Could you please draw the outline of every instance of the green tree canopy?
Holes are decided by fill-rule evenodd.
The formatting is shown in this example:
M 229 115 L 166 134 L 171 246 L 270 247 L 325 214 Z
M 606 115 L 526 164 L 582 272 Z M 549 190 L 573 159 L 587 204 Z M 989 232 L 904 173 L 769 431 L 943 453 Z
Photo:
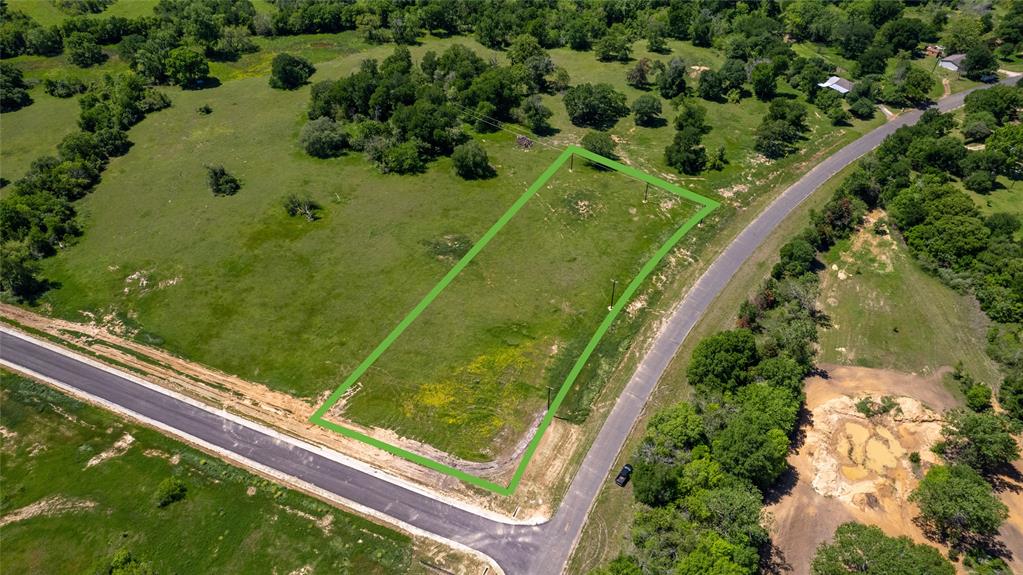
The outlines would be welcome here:
M 846 523 L 838 527 L 832 542 L 820 544 L 811 566 L 812 575 L 847 575 L 851 573 L 860 573 L 866 575 L 915 575 L 925 573 L 929 575 L 954 575 L 955 568 L 936 548 L 926 545 L 913 543 L 908 537 L 889 537 L 879 528 L 856 523 Z
M 987 412 L 981 413 L 969 410 L 956 410 L 946 414 L 942 432 L 944 441 L 940 444 L 940 450 L 945 458 L 951 462 L 965 464 L 984 474 L 991 473 L 1018 458 L 1020 454 L 1018 446 L 1012 434 L 1014 426 L 1001 415 Z
M 700 341 L 694 350 L 687 371 L 687 375 L 689 383 L 699 388 L 722 391 L 733 391 L 751 382 L 750 368 L 757 364 L 759 357 L 753 333 L 747 329 L 737 329 L 717 333 Z
M 920 521 L 941 540 L 950 542 L 954 547 L 969 547 L 979 539 L 985 539 L 994 536 L 1008 515 L 1007 507 L 995 496 L 989 484 L 976 471 L 965 465 L 954 464 L 947 466 L 933 466 L 909 497 L 910 501 L 918 504 L 920 511 Z

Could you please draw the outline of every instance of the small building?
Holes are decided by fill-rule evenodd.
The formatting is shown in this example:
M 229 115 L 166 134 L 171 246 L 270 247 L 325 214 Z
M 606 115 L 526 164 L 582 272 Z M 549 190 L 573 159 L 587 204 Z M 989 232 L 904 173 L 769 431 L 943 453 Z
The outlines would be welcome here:
M 966 56 L 965 54 L 954 54 L 942 58 L 939 62 L 939 66 L 945 69 L 955 72 L 959 72 L 962 66 Z
M 930 57 L 940 58 L 944 56 L 944 50 L 943 46 L 937 45 L 928 45 L 925 50 L 925 56 Z
M 825 82 L 817 84 L 820 88 L 829 88 L 843 95 L 844 95 L 851 91 L 854 85 L 849 80 L 836 76 L 830 76 Z

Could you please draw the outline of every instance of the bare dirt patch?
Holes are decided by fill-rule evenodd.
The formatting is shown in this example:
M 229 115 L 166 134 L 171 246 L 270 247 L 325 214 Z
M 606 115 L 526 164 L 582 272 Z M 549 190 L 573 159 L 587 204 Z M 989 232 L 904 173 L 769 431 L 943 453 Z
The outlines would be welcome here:
M 92 510 L 97 504 L 93 501 L 80 499 L 65 498 L 61 496 L 52 496 L 16 510 L 0 518 L 0 527 L 39 516 L 52 516 L 71 512 Z
M 132 435 L 125 433 L 122 437 L 117 440 L 111 447 L 93 457 L 86 463 L 85 468 L 88 468 L 113 458 L 123 455 L 130 447 L 135 440 Z
M 851 520 L 877 525 L 890 535 L 905 535 L 918 542 L 929 542 L 913 521 L 918 509 L 906 500 L 929 465 L 938 461 L 929 449 L 940 437 L 940 412 L 957 406 L 957 401 L 941 383 L 942 373 L 924 377 L 887 370 L 823 365 L 826 376 L 806 380 L 806 408 L 810 415 L 804 426 L 805 440 L 788 459 L 792 469 L 792 488 L 767 509 L 773 517 L 772 538 L 789 573 L 807 574 L 817 545 L 830 539 L 838 525 Z M 892 397 L 897 406 L 886 414 L 867 417 L 856 408 L 856 401 L 867 396 L 878 401 L 883 395 Z M 922 462 L 920 469 L 910 464 L 908 454 L 919 452 Z

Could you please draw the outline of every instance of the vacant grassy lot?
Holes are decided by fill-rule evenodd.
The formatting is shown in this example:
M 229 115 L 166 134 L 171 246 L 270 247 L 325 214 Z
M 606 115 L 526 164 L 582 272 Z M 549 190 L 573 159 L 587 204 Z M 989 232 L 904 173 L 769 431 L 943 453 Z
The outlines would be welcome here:
M 514 443 L 536 415 L 543 413 L 548 386 L 557 392 L 568 371 L 605 316 L 610 302 L 613 279 L 618 282 L 618 295 L 649 258 L 696 210 L 696 205 L 669 192 L 653 188 L 644 204 L 644 184 L 620 173 L 588 167 L 583 160 L 576 160 L 574 172 L 566 164 L 518 213 L 388 349 L 359 380 L 360 389 L 347 401 L 345 414 L 361 424 L 389 428 L 463 457 L 486 459 L 500 451 L 503 443 Z M 471 240 L 453 231 L 425 243 L 427 253 L 449 266 L 468 250 Z
M 834 324 L 820 334 L 820 361 L 927 374 L 961 360 L 971 374 L 990 384 L 999 380 L 997 368 L 985 353 L 985 320 L 975 301 L 969 296 L 957 294 L 918 267 L 899 238 L 875 235 L 868 227 L 851 241 L 841 242 L 821 258 L 830 267 L 822 276 L 821 306 Z
M 539 144 L 527 153 L 516 148 L 511 134 L 475 135 L 485 144 L 498 177 L 468 183 L 453 175 L 449 159 L 440 159 L 418 176 L 383 176 L 357 154 L 329 161 L 310 158 L 296 144 L 310 88 L 287 92 L 269 89 L 265 75 L 275 50 L 299 52 L 318 62 L 314 82 L 350 73 L 363 58 L 384 58 L 393 46 L 367 46 L 353 33 L 258 40 L 264 51 L 212 67 L 224 83 L 201 92 L 167 89 L 174 106 L 152 115 L 130 132 L 134 147 L 127 155 L 112 161 L 95 193 L 77 204 L 87 233 L 78 243 L 45 263 L 47 277 L 60 284 L 41 301 L 44 311 L 75 320 L 94 319 L 190 358 L 314 401 L 336 387 L 453 264 L 450 258 L 437 257 L 434 247 L 452 237 L 478 238 L 560 152 Z M 724 218 L 744 217 L 739 210 L 774 188 L 777 182 L 812 165 L 815 154 L 828 153 L 881 121 L 836 128 L 811 107 L 806 155 L 767 163 L 752 151 L 753 132 L 768 106 L 747 97 L 737 104 L 704 102 L 713 131 L 704 139 L 710 152 L 723 145 L 730 164 L 697 177 L 679 177 L 663 163 L 663 150 L 673 136 L 673 127 L 641 128 L 625 117 L 612 130 L 624 162 L 707 195 L 725 198 Z M 500 398 L 485 389 L 476 394 L 481 429 L 493 429 L 495 421 L 520 430 L 545 398 L 547 380 L 528 377 L 529 393 L 517 388 L 503 392 L 526 398 L 519 408 L 492 410 Z M 556 344 L 566 358 L 593 333 L 541 302 L 529 302 L 531 330 L 561 325 L 553 331 L 529 331 L 539 349 Z M 592 53 L 552 50 L 554 61 L 570 71 L 573 82 L 611 82 L 631 100 L 644 92 L 625 85 L 626 63 L 599 64 Z M 454 349 L 452 335 L 424 337 L 429 346 L 415 353 L 438 355 L 437 365 L 464 366 L 495 351 L 493 344 L 522 337 L 520 326 L 507 325 L 490 334 L 481 347 Z M 582 417 L 631 332 L 624 329 L 599 352 L 589 382 L 561 408 Z M 204 182 L 206 164 L 222 164 L 244 182 L 242 192 L 231 198 L 212 198 Z M 589 258 L 589 265 L 577 264 L 576 285 L 607 291 L 617 261 Z M 307 194 L 324 206 L 321 220 L 312 223 L 286 216 L 280 202 L 290 192 Z M 9 140 L 39 150 L 56 143 L 57 138 L 28 124 L 9 128 L 5 116 L 4 164 Z M 556 147 L 578 142 L 584 130 L 570 126 L 560 96 L 546 96 L 558 131 L 547 143 Z M 718 66 L 725 59 L 719 52 L 672 41 L 671 49 L 691 66 Z M 386 398 L 355 400 L 347 415 L 398 426 L 392 403 L 387 419 L 381 413 Z M 465 38 L 429 39 L 411 49 L 415 58 L 458 42 L 468 44 L 484 57 L 504 57 Z M 502 270 L 523 286 L 551 289 L 549 272 L 529 266 Z M 63 59 L 22 59 L 30 78 L 68 73 Z M 478 457 L 488 449 L 488 433 L 472 434 L 475 445 L 450 447 Z M 544 351 L 523 377 L 549 366 L 554 375 L 561 364 Z M 430 437 L 435 420 L 411 422 L 405 430 L 415 437 Z M 577 243 L 596 254 L 611 236 L 580 237 Z M 566 294 L 565 301 L 598 302 L 606 295 Z M 456 371 L 419 373 L 420 381 L 438 381 Z M 86 74 L 98 74 L 124 66 L 115 58 Z M 626 245 L 629 265 L 639 263 L 640 244 Z M 512 310 L 511 302 L 489 307 L 482 299 L 475 309 Z M 505 251 L 540 257 L 543 251 L 507 247 Z M 713 239 L 712 222 L 707 222 L 700 241 Z M 522 219 L 537 230 L 545 228 L 542 219 Z M 634 57 L 666 58 L 646 52 L 638 45 Z M 195 109 L 208 104 L 214 113 L 202 116 Z M 782 82 L 779 91 L 800 97 Z M 532 260 L 512 257 L 501 261 L 525 263 Z M 46 102 L 40 97 L 23 115 Z
M 4 113 L 2 117 L 2 164 L 0 164 L 0 176 L 9 181 L 13 181 L 21 177 L 35 159 L 45 155 L 54 155 L 56 146 L 64 136 L 77 130 L 79 107 L 77 98 L 60 99 L 46 94 L 40 86 L 30 91 L 34 103 L 15 112 Z
M 157 573 L 405 573 L 419 570 L 409 538 L 235 468 L 148 429 L 140 428 L 34 382 L 0 371 L 3 410 L 0 414 L 0 477 L 4 485 L 0 501 L 0 559 L 4 572 L 42 574 L 91 573 L 96 564 L 123 548 L 153 565 Z M 187 487 L 185 498 L 160 509 L 157 505 L 157 487 L 168 478 L 177 478 Z

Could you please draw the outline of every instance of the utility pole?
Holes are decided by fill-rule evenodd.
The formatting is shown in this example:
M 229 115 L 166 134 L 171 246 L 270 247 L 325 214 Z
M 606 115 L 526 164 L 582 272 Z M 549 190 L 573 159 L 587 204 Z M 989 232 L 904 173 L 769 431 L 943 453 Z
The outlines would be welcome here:
M 612 289 L 610 303 L 608 307 L 609 311 L 613 309 L 617 284 L 618 283 L 616 279 L 612 279 Z
M 574 167 L 574 160 L 575 154 L 571 154 L 570 157 L 570 172 L 573 171 Z
M 650 184 L 646 183 L 645 189 L 644 191 L 643 204 L 646 204 L 648 200 L 648 193 L 650 188 Z
M 549 386 L 547 386 L 547 408 L 548 412 L 550 410 L 551 402 L 551 396 L 552 388 Z

